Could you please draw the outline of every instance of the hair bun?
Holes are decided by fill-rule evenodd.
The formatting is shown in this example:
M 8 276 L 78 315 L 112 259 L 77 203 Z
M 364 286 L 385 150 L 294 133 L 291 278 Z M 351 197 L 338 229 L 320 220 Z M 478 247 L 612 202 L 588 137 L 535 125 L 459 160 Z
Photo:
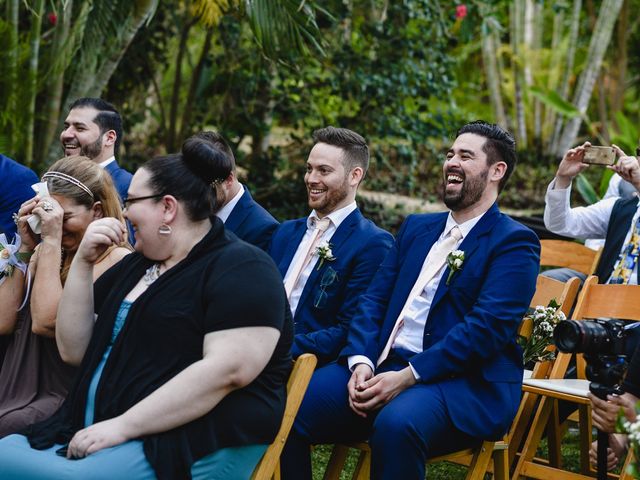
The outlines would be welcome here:
M 181 150 L 184 163 L 188 168 L 192 172 L 208 184 L 218 181 L 225 180 L 231 174 L 233 166 L 227 155 L 209 142 L 199 138 L 191 137 L 184 142 Z

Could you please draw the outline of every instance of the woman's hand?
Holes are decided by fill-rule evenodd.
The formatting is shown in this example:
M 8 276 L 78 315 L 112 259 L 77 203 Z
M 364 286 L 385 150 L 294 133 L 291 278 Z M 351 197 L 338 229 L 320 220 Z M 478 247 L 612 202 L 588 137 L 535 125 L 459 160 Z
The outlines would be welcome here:
M 67 458 L 73 458 L 77 459 L 82 458 L 103 449 L 119 445 L 129 440 L 124 423 L 119 416 L 105 421 L 99 422 L 77 432 L 70 441 L 67 452 Z
M 47 243 L 60 249 L 62 237 L 62 231 L 64 211 L 58 202 L 53 197 L 41 197 L 38 201 L 32 211 L 36 215 L 41 219 L 41 231 L 40 235 L 43 243 Z
M 110 246 L 119 244 L 124 241 L 126 228 L 122 222 L 112 217 L 106 217 L 94 221 L 88 227 L 78 248 L 75 258 L 78 258 L 90 264 L 94 264 L 97 260 Z
M 21 246 L 19 251 L 27 253 L 33 252 L 40 239 L 38 235 L 33 232 L 28 224 L 27 219 L 33 214 L 33 210 L 40 200 L 40 196 L 36 196 L 26 201 L 20 207 L 17 216 L 17 231 L 21 238 Z

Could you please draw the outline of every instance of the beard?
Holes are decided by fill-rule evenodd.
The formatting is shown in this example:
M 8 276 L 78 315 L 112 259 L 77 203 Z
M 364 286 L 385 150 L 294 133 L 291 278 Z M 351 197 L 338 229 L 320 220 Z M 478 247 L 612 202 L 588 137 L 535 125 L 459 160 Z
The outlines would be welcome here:
M 488 168 L 476 176 L 468 177 L 464 174 L 463 179 L 462 187 L 458 192 L 452 193 L 447 193 L 446 184 L 447 180 L 445 174 L 444 194 L 443 196 L 445 205 L 452 211 L 457 211 L 462 210 L 478 202 L 482 196 L 486 187 L 486 182 L 489 170 Z
M 89 159 L 93 159 L 99 156 L 102 152 L 102 135 L 99 135 L 95 142 L 85 145 L 81 146 L 80 151 L 80 155 L 88 157 Z
M 327 191 L 322 200 L 316 201 L 308 200 L 309 207 L 313 209 L 317 212 L 323 215 L 327 215 L 333 212 L 338 204 L 339 205 L 349 194 L 349 181 L 346 175 L 343 182 L 338 188 L 334 189 L 328 188 Z

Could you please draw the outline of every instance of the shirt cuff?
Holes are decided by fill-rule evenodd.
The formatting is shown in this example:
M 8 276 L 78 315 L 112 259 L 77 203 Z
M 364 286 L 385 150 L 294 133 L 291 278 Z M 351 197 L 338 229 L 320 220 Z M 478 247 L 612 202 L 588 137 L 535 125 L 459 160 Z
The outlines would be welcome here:
M 409 361 L 409 367 L 411 370 L 412 374 L 413 374 L 416 381 L 419 382 L 420 380 L 420 376 L 411 363 Z
M 369 366 L 372 370 L 372 372 L 376 372 L 373 364 L 367 356 L 361 355 L 353 355 L 348 357 L 348 366 L 350 371 L 352 372 L 357 364 L 363 363 Z

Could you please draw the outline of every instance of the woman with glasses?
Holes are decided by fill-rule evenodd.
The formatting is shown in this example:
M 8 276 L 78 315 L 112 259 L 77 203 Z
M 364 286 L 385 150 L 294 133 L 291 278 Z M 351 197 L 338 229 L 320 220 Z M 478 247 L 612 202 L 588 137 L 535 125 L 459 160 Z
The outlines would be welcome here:
M 0 278 L 0 334 L 9 336 L 10 342 L 0 373 L 0 438 L 21 430 L 31 424 L 50 417 L 61 405 L 73 380 L 75 369 L 60 358 L 55 339 L 58 306 L 71 263 L 89 224 L 95 220 L 108 217 L 115 222 L 123 221 L 119 198 L 109 174 L 88 158 L 75 156 L 62 159 L 55 163 L 43 177 L 50 195 L 39 194 L 22 205 L 16 217 L 20 240 L 0 245 L 0 270 L 7 273 Z M 110 267 L 130 252 L 124 235 L 119 241 L 103 251 L 96 261 L 87 280 L 89 285 Z M 40 230 L 37 235 L 32 229 Z
M 93 263 L 107 247 L 121 241 L 125 231 L 123 223 L 106 218 L 90 226 L 72 266 L 61 304 L 58 337 L 62 357 L 80 366 L 78 379 L 62 408 L 52 418 L 33 427 L 26 437 L 15 435 L 0 441 L 0 471 L 5 470 L 4 478 L 105 478 L 160 479 L 209 478 L 247 479 L 278 431 L 285 405 L 285 386 L 291 365 L 292 324 L 282 283 L 275 265 L 265 253 L 225 232 L 222 222 L 215 217 L 218 183 L 229 175 L 231 166 L 224 155 L 201 139 L 187 140 L 181 154 L 155 158 L 136 171 L 129 189 L 125 215 L 135 230 L 137 250 L 103 275 L 93 289 L 87 280 Z

